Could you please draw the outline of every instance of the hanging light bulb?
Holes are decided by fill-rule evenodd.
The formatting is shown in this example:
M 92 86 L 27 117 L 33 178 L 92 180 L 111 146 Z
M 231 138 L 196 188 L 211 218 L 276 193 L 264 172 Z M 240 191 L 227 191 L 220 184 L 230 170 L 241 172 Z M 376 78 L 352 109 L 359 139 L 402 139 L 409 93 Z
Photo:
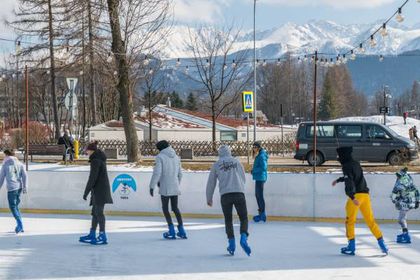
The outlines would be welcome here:
M 363 54 L 365 51 L 365 50 L 362 43 L 360 43 L 359 46 L 359 52 Z
M 188 74 L 189 72 L 189 66 L 187 65 L 185 69 L 185 74 Z
M 345 54 L 343 54 L 342 57 L 342 63 L 345 64 L 349 61 L 348 60 Z
M 232 65 L 231 65 L 234 70 L 237 66 L 236 62 L 234 59 L 232 62 Z
M 380 55 L 379 60 L 381 62 L 383 62 L 384 58 L 384 56 L 382 55 Z
M 176 64 L 177 69 L 181 64 L 180 58 L 178 58 Z
M 354 51 L 355 50 L 351 50 L 351 57 L 350 55 L 351 60 L 355 61 L 354 60 L 356 59 L 356 55 Z
M 149 65 L 150 61 L 147 56 L 146 54 L 144 61 L 143 62 L 144 67 L 145 66 Z
M 307 60 L 307 55 L 304 55 L 303 61 L 306 62 Z
M 374 36 L 375 35 L 371 35 L 370 39 L 370 43 L 371 47 L 376 47 L 377 44 L 375 39 Z
M 152 75 L 154 71 L 153 70 L 152 68 L 149 68 L 149 70 L 148 74 L 151 75 Z
M 263 63 L 264 68 L 267 64 L 266 60 L 264 58 Z
M 17 41 L 16 44 L 16 55 L 19 55 L 21 52 L 21 41 Z
M 400 8 L 399 7 L 398 12 L 396 16 L 396 21 L 400 23 L 404 21 L 404 16 L 402 14 L 402 8 Z M 416 1 L 419 2 L 419 0 Z
M 228 64 L 224 63 L 223 68 L 223 70 L 226 70 L 227 69 L 227 65 Z
M 277 65 L 281 65 L 281 59 L 279 57 L 277 60 Z
M 111 63 L 112 61 L 112 53 L 110 52 L 108 52 L 108 56 L 106 61 L 108 62 L 106 63 Z
M 386 27 L 386 23 L 383 23 L 383 25 L 381 31 L 381 35 L 384 37 L 388 36 L 388 32 Z
M 208 68 L 210 65 L 209 59 L 206 59 L 205 67 Z

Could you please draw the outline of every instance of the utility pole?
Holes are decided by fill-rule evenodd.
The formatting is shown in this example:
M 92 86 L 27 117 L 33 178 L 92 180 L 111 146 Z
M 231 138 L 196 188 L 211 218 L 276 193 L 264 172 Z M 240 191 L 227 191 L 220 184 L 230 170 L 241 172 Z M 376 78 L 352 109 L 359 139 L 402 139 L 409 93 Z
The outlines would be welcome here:
M 315 175 L 316 171 L 317 153 L 317 67 L 318 55 L 318 51 L 315 51 L 314 62 L 314 84 L 313 105 L 313 164 L 313 172 Z

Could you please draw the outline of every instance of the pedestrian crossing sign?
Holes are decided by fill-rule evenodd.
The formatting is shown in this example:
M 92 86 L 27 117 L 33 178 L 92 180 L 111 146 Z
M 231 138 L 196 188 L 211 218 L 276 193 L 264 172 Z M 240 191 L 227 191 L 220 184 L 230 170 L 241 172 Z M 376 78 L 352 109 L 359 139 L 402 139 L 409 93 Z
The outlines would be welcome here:
M 254 109 L 254 96 L 252 91 L 244 91 L 242 94 L 242 98 L 243 112 L 248 113 L 252 113 Z

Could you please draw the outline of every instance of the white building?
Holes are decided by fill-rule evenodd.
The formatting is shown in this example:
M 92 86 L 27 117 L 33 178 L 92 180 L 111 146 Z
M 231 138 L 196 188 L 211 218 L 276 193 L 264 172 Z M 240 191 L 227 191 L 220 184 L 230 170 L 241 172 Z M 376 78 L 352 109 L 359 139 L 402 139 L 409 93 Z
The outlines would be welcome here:
M 212 119 L 210 114 L 169 107 L 165 105 L 158 105 L 153 109 L 152 118 L 151 141 L 165 140 L 176 141 L 212 141 Z M 224 117 L 218 117 L 216 127 L 216 141 L 247 141 L 247 120 Z M 89 134 L 90 140 L 125 140 L 124 130 L 121 122 L 115 121 L 111 121 L 104 124 L 98 125 L 89 129 Z M 259 122 L 257 128 L 257 136 L 258 140 L 279 140 L 284 135 L 296 132 L 297 127 L 284 126 L 282 131 L 281 126 L 268 124 L 264 121 Z M 135 123 L 139 140 L 148 141 L 150 133 L 148 113 L 143 110 L 135 119 Z M 253 123 L 250 121 L 249 130 L 249 139 L 253 140 Z
M 113 140 L 126 141 L 124 129 L 122 122 L 114 120 L 94 126 L 88 129 L 89 141 L 98 140 L 98 141 L 103 140 Z M 144 137 L 142 128 L 137 128 L 137 135 L 139 140 L 143 140 Z

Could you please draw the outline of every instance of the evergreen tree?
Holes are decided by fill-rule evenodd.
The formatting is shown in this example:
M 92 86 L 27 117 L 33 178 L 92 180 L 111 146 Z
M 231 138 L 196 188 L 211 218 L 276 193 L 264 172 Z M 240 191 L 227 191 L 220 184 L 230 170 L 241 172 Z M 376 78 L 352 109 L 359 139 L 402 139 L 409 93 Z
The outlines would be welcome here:
M 335 70 L 329 70 L 326 75 L 323 86 L 323 91 L 319 107 L 319 118 L 323 120 L 328 120 L 336 118 L 339 116 L 337 100 L 337 93 L 333 85 L 333 76 L 331 72 Z
M 197 106 L 197 101 L 195 95 L 192 93 L 191 92 L 188 96 L 186 104 L 185 103 L 185 108 L 191 111 L 196 111 L 198 109 Z
M 171 102 L 171 106 L 175 108 L 182 108 L 184 107 L 184 103 L 177 92 L 173 91 L 170 95 Z

